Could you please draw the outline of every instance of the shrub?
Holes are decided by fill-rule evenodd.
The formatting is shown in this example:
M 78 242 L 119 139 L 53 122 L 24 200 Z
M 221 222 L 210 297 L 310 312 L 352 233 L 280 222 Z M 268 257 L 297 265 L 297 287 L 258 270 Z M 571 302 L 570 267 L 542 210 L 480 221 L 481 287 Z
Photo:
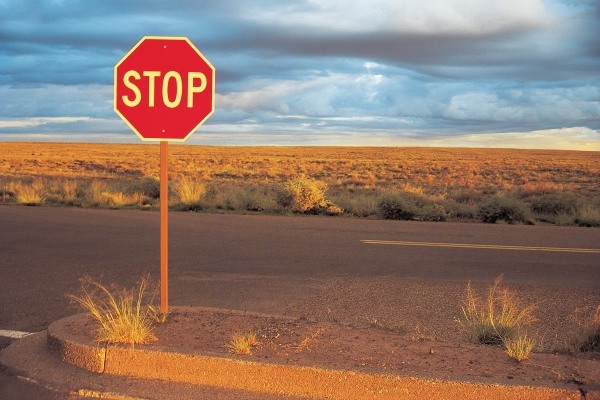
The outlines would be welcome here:
M 337 190 L 332 196 L 334 203 L 339 205 L 342 209 L 351 214 L 358 217 L 367 217 L 379 215 L 378 204 L 380 200 L 380 196 L 379 191 L 362 189 L 350 189 L 345 191 Z
M 292 212 L 301 213 L 318 213 L 339 214 L 343 211 L 330 201 L 326 199 L 325 194 L 327 190 L 327 185 L 323 182 L 304 176 L 297 176 L 284 183 L 278 190 L 276 196 L 277 202 L 281 207 L 290 209 Z
M 474 292 L 470 281 L 467 285 L 466 299 L 462 309 L 463 318 L 459 321 L 469 334 L 472 340 L 484 344 L 501 344 L 506 340 L 512 338 L 514 334 L 522 331 L 522 327 L 535 321 L 533 313 L 535 306 L 522 304 L 521 299 L 511 290 L 501 287 L 502 276 L 499 276 L 489 290 L 487 297 L 484 303 Z
M 448 217 L 448 214 L 443 206 L 439 204 L 435 203 L 431 203 L 424 206 L 419 213 L 424 221 L 446 221 Z
M 573 213 L 577 207 L 577 196 L 570 193 L 563 193 L 561 194 L 548 194 L 540 196 L 531 200 L 530 201 L 532 211 L 539 214 L 556 216 L 560 214 Z
M 100 342 L 138 344 L 149 343 L 158 340 L 152 332 L 153 314 L 154 307 L 145 307 L 145 299 L 148 286 L 148 278 L 143 278 L 140 282 L 136 292 L 135 288 L 128 290 L 115 287 L 109 288 L 89 277 L 84 277 L 81 281 L 81 295 L 69 295 L 69 298 L 88 311 L 97 323 L 96 340 Z
M 380 213 L 382 218 L 396 220 L 409 220 L 415 217 L 417 210 L 415 203 L 407 196 L 397 192 L 395 193 L 389 193 L 384 195 L 379 202 L 377 207 Z
M 577 211 L 575 215 L 575 221 L 578 225 L 582 226 L 591 227 L 600 227 L 600 207 L 591 203 L 589 203 L 581 206 Z
M 147 177 L 142 180 L 134 182 L 129 185 L 126 192 L 133 193 L 140 193 L 151 199 L 160 199 L 160 180 L 156 178 L 152 177 Z
M 475 205 L 459 202 L 452 200 L 450 200 L 445 203 L 445 210 L 447 210 L 448 214 L 455 218 L 472 219 L 476 218 L 476 207 Z
M 207 191 L 205 185 L 201 182 L 197 180 L 190 180 L 186 178 L 182 178 L 174 184 L 173 190 L 178 199 L 180 204 L 189 210 L 202 208 L 200 204 Z
M 383 195 L 378 204 L 378 209 L 382 218 L 386 219 L 403 220 L 418 219 L 426 221 L 446 221 L 448 214 L 442 205 L 434 202 L 421 193 L 409 192 L 393 192 Z
M 531 219 L 529 217 L 529 209 L 526 203 L 513 197 L 508 196 L 500 194 L 502 195 L 496 195 L 489 199 L 479 206 L 477 213 L 478 218 L 482 221 L 488 223 L 495 223 L 499 221 L 504 221 L 510 224 L 517 223 L 531 223 Z

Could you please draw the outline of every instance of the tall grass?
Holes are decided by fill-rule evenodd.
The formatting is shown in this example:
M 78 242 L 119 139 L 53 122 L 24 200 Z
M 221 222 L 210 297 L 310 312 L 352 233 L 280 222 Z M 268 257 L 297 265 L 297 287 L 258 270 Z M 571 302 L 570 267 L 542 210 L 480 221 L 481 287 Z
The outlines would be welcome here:
M 173 191 L 177 198 L 180 205 L 181 205 L 185 208 L 192 209 L 201 209 L 201 202 L 207 192 L 206 187 L 203 182 L 196 180 L 189 179 L 184 177 L 175 182 L 173 186 Z
M 502 276 L 499 276 L 490 287 L 485 301 L 475 293 L 469 281 L 467 285 L 465 301 L 461 308 L 463 316 L 459 321 L 468 333 L 471 339 L 482 344 L 502 344 L 505 340 L 514 338 L 516 334 L 522 332 L 524 326 L 536 321 L 534 314 L 535 306 L 524 304 L 517 294 L 509 289 L 501 286 Z
M 149 285 L 148 278 L 143 278 L 136 289 L 110 288 L 89 277 L 84 277 L 81 281 L 81 295 L 69 295 L 70 299 L 81 306 L 84 310 L 88 311 L 97 323 L 96 340 L 100 342 L 136 344 L 143 344 L 152 342 L 157 340 L 156 336 L 152 333 L 155 307 L 147 307 L 152 305 L 152 298 L 148 303 L 146 298 Z
M 483 188 L 466 182 L 464 186 L 458 186 L 448 175 L 452 165 L 444 166 L 442 175 L 428 174 L 422 179 L 397 172 L 405 169 L 402 163 L 393 167 L 393 173 L 402 175 L 403 179 L 393 188 L 386 174 L 392 173 L 382 168 L 377 169 L 370 165 L 356 164 L 361 173 L 349 172 L 347 179 L 339 178 L 340 171 L 355 163 L 351 160 L 315 161 L 314 168 L 308 168 L 305 160 L 286 160 L 287 169 L 268 172 L 262 180 L 257 180 L 250 171 L 230 167 L 226 178 L 217 180 L 207 172 L 188 171 L 189 177 L 173 182 L 171 207 L 180 210 L 224 210 L 234 212 L 277 213 L 283 211 L 297 213 L 337 215 L 342 213 L 359 217 L 434 221 L 457 220 L 476 220 L 492 223 L 498 222 L 531 224 L 540 221 L 559 225 L 600 227 L 600 202 L 592 187 L 580 190 L 559 192 L 557 188 L 570 189 L 566 183 L 562 184 L 532 182 L 521 185 L 502 183 L 503 191 L 495 183 Z M 134 178 L 110 179 L 101 178 L 81 179 L 58 177 L 21 178 L 0 176 L 0 200 L 4 203 L 63 205 L 69 206 L 150 209 L 159 207 L 159 181 L 154 177 L 141 175 Z M 262 168 L 282 160 L 276 157 L 258 162 L 253 168 Z M 316 177 L 304 172 L 292 174 L 293 171 L 314 171 Z M 369 176 L 366 183 L 361 181 L 363 175 Z M 93 164 L 84 163 L 85 169 Z M 359 151 L 368 153 L 365 148 Z
M 47 191 L 44 184 L 43 180 L 39 179 L 34 179 L 30 184 L 20 183 L 14 183 L 12 186 L 12 190 L 15 194 L 16 201 L 21 204 L 25 205 L 34 206 L 43 204 L 47 198 Z

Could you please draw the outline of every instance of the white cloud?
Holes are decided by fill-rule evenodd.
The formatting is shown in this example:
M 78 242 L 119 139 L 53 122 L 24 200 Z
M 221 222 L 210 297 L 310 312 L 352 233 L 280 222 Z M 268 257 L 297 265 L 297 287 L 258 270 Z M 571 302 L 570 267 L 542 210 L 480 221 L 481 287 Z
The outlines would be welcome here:
M 4 119 L 0 119 L 0 128 L 16 128 L 37 127 L 42 125 L 55 124 L 60 124 L 78 122 L 84 121 L 87 122 L 99 121 L 98 119 L 94 119 L 89 117 L 35 117 L 33 118 L 24 118 Z
M 434 1 L 412 0 L 376 0 L 357 2 L 342 0 L 312 0 L 304 7 L 274 7 L 268 11 L 256 9 L 248 18 L 254 19 L 256 14 L 262 15 L 261 19 L 268 24 L 292 26 L 343 33 L 361 33 L 379 31 L 387 31 L 409 33 L 433 33 L 476 34 L 489 33 L 544 24 L 548 23 L 550 18 L 545 9 L 543 0 L 440 0 Z

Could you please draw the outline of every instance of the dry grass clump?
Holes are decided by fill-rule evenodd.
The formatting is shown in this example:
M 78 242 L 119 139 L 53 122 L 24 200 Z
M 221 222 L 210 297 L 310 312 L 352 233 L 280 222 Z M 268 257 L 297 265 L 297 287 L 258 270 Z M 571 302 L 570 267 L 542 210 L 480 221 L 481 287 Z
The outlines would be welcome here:
M 465 304 L 462 307 L 463 318 L 458 321 L 464 327 L 473 341 L 484 344 L 503 344 L 507 352 L 514 354 L 522 354 L 518 357 L 522 358 L 527 349 L 532 350 L 535 342 L 524 333 L 524 327 L 537 320 L 533 314 L 535 305 L 525 305 L 515 292 L 501 286 L 502 276 L 499 276 L 489 289 L 485 301 L 476 295 L 470 282 L 467 285 Z
M 157 340 L 153 333 L 153 323 L 156 319 L 156 307 L 151 306 L 153 295 L 148 302 L 146 297 L 149 286 L 148 277 L 142 278 L 137 288 L 125 289 L 113 286 L 109 288 L 101 283 L 85 276 L 81 281 L 81 295 L 69 295 L 70 299 L 81 306 L 84 310 L 88 311 L 97 323 L 96 340 L 100 342 L 136 344 L 143 344 L 153 342 Z
M 226 346 L 231 353 L 242 355 L 252 355 L 252 349 L 260 344 L 256 336 L 255 332 L 249 331 L 244 333 L 240 332 L 235 332 L 232 336 L 231 340 Z
M 292 212 L 299 213 L 327 214 L 332 215 L 341 214 L 342 210 L 326 198 L 327 184 L 321 181 L 302 175 L 292 178 L 281 185 L 277 193 L 277 203 L 284 208 L 290 209 Z
M 42 179 L 36 179 L 28 184 L 21 182 L 13 182 L 10 189 L 14 194 L 16 201 L 20 204 L 34 206 L 43 204 L 46 200 L 48 194 Z
M 50 182 L 51 194 L 49 194 L 48 199 L 49 202 L 55 202 L 62 205 L 68 205 L 70 206 L 81 205 L 80 198 L 80 193 L 77 181 L 73 180 L 59 180 Z
M 522 335 L 517 335 L 515 338 L 509 337 L 504 340 L 505 351 L 507 355 L 516 360 L 520 362 L 528 359 L 536 344 L 536 341 L 525 333 Z
M 189 179 L 184 177 L 177 181 L 173 186 L 173 191 L 177 198 L 180 205 L 186 209 L 201 209 L 200 204 L 207 192 L 206 187 L 201 181 Z

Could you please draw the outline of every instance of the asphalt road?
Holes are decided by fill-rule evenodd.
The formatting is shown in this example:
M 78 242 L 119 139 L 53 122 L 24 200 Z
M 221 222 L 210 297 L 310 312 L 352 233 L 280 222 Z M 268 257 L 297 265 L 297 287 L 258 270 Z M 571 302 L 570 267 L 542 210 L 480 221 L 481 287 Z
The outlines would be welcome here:
M 365 220 L 334 217 L 307 217 L 203 214 L 171 212 L 169 216 L 170 230 L 169 300 L 171 305 L 200 305 L 276 313 L 284 311 L 289 304 L 317 293 L 328 279 L 339 277 L 386 276 L 421 278 L 433 281 L 474 281 L 491 282 L 502 273 L 506 283 L 600 289 L 600 229 L 547 226 L 493 225 L 461 223 L 435 223 Z M 43 330 L 53 321 L 79 311 L 70 304 L 67 294 L 78 292 L 80 278 L 85 275 L 131 287 L 146 273 L 158 279 L 159 265 L 159 216 L 157 212 L 120 210 L 90 210 L 67 208 L 0 206 L 0 329 L 33 332 Z M 0 338 L 0 348 L 6 347 L 10 340 Z M 7 378 L 1 377 L 0 389 Z
M 600 288 L 600 229 L 542 226 L 522 226 L 455 223 L 429 223 L 350 219 L 330 217 L 246 216 L 170 212 L 170 236 L 170 304 L 198 304 L 200 300 L 211 298 L 209 306 L 261 309 L 261 297 L 246 300 L 243 292 L 223 285 L 228 281 L 242 282 L 246 286 L 256 283 L 266 286 L 265 301 L 281 297 L 282 309 L 289 299 L 317 289 L 320 281 L 339 276 L 380 276 L 389 275 L 426 278 L 431 280 L 492 281 L 502 273 L 506 282 Z M 159 216 L 157 212 L 2 206 L 0 212 L 0 329 L 27 331 L 43 330 L 53 321 L 76 312 L 65 295 L 78 292 L 80 277 L 87 275 L 131 287 L 146 273 L 159 277 Z M 211 283 L 214 287 L 209 296 L 206 292 Z M 205 289 L 198 294 L 198 283 Z M 462 247 L 446 247 L 458 244 Z

